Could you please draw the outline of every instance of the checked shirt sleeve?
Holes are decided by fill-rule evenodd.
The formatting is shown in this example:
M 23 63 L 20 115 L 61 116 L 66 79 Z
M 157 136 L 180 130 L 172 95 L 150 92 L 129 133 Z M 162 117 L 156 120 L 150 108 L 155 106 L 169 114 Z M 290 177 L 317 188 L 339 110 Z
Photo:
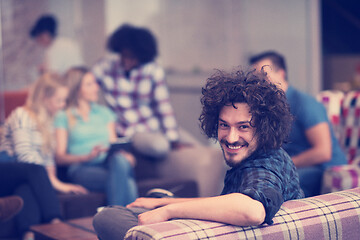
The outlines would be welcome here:
M 155 81 L 153 92 L 153 97 L 155 109 L 154 110 L 159 119 L 161 125 L 164 132 L 166 136 L 171 142 L 175 142 L 179 140 L 179 136 L 177 124 L 173 109 L 170 101 L 168 89 L 165 79 L 165 74 L 162 68 L 157 68 L 154 73 L 153 77 L 154 83 Z
M 280 181 L 276 179 L 277 177 L 264 169 L 258 169 L 258 171 L 248 172 L 244 179 L 248 179 L 240 192 L 250 197 L 255 200 L 260 201 L 263 205 L 265 209 L 266 213 L 265 221 L 264 222 L 268 224 L 272 224 L 272 219 L 279 209 L 281 205 L 284 201 L 281 188 L 279 185 Z
M 271 166 L 269 163 L 269 159 L 262 159 L 258 161 L 254 160 L 248 161 L 248 163 L 237 169 L 231 169 L 227 174 L 225 180 L 225 186 L 222 194 L 234 193 L 236 192 L 244 194 L 262 203 L 266 212 L 265 223 L 272 224 L 272 219 L 277 212 L 284 201 L 282 184 L 284 184 L 281 177 L 278 173 L 278 166 L 274 162 Z

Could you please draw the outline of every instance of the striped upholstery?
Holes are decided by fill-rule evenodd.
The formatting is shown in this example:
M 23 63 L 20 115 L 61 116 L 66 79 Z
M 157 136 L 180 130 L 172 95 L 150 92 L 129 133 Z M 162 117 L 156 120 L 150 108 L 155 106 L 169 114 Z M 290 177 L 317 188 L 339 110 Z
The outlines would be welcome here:
M 273 225 L 263 225 L 256 227 L 241 227 L 214 222 L 198 220 L 174 220 L 156 224 L 140 226 L 135 227 L 129 230 L 125 238 L 128 240 L 134 239 L 141 240 L 181 240 L 204 239 L 261 239 L 265 240 L 270 239 L 285 240 L 290 239 L 335 239 L 358 240 L 360 235 L 360 188 L 356 188 L 349 190 L 327 194 L 309 198 L 288 201 L 284 203 L 279 211 L 275 216 Z
M 344 98 L 344 93 L 340 91 L 335 91 L 328 90 L 320 92 L 317 96 L 317 100 L 322 103 L 325 107 L 327 112 L 328 117 L 333 127 L 336 137 L 339 138 L 341 133 L 342 128 L 341 125 L 341 108 Z
M 342 190 L 347 189 L 355 188 L 360 186 L 360 167 L 354 164 L 350 164 L 348 165 L 331 167 L 331 168 L 326 169 L 323 176 L 322 193 L 326 193 L 338 191 Z
M 343 128 L 342 134 L 340 138 L 340 143 L 344 150 L 348 159 L 349 163 L 352 163 L 356 156 L 360 155 L 360 147 L 359 149 L 360 143 L 360 92 L 356 91 L 353 91 L 346 94 L 342 107 L 342 122 L 341 124 Z
M 348 189 L 360 186 L 360 168 L 355 159 L 360 156 L 360 131 L 360 92 L 354 91 L 349 92 L 344 95 L 342 92 L 336 91 L 324 91 L 318 94 L 317 99 L 324 104 L 338 140 L 348 160 L 349 165 L 331 167 L 324 172 L 322 188 L 322 193 L 326 193 L 331 192 Z

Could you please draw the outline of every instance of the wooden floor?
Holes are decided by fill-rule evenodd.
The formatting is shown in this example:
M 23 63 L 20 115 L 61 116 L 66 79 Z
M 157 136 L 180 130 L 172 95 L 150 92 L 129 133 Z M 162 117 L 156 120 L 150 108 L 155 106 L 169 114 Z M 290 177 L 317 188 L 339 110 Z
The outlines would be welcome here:
M 32 226 L 31 229 L 35 234 L 35 239 L 38 240 L 50 239 L 65 240 L 69 240 L 73 239 L 80 240 L 96 240 L 98 239 L 95 233 L 94 229 L 92 225 L 92 217 L 83 218 L 75 219 L 64 222 L 57 223 L 51 224 L 45 224 Z

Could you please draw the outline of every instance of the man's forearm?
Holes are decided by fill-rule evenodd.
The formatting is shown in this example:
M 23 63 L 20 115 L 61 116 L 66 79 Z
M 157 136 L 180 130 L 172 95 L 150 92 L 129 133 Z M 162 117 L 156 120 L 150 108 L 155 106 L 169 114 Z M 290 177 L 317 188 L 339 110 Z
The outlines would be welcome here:
M 291 157 L 296 167 L 306 167 L 315 165 L 330 161 L 331 159 L 331 155 L 330 153 L 330 158 L 328 153 L 324 153 L 324 151 L 320 149 L 321 150 L 319 150 L 315 148 L 312 148 L 299 154 Z
M 197 199 L 169 204 L 161 208 L 139 215 L 139 224 L 146 224 L 164 221 L 175 218 L 198 219 L 221 222 L 235 225 L 244 226 L 258 225 L 264 222 L 265 216 L 265 210 L 262 203 L 240 193 L 236 193 L 232 194 L 215 197 L 198 199 Z

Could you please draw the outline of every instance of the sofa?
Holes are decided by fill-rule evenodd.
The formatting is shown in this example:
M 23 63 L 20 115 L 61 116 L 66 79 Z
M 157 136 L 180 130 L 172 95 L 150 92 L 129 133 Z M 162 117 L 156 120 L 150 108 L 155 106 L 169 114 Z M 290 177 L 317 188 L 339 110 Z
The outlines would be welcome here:
M 134 227 L 127 232 L 125 240 L 184 240 L 207 239 L 244 239 L 283 240 L 320 239 L 337 239 L 356 240 L 360 239 L 360 188 L 347 190 L 301 199 L 288 201 L 283 204 L 278 212 L 273 219 L 274 224 L 270 225 L 265 224 L 253 227 L 243 227 L 201 220 L 179 219 L 155 224 L 138 226 Z
M 359 187 L 360 185 L 360 91 L 343 92 L 334 90 L 321 91 L 317 96 L 317 98 L 325 107 L 332 126 L 341 146 L 347 158 L 348 163 L 347 165 L 331 167 L 325 170 L 323 177 L 322 189 L 321 192 L 326 193 Z

